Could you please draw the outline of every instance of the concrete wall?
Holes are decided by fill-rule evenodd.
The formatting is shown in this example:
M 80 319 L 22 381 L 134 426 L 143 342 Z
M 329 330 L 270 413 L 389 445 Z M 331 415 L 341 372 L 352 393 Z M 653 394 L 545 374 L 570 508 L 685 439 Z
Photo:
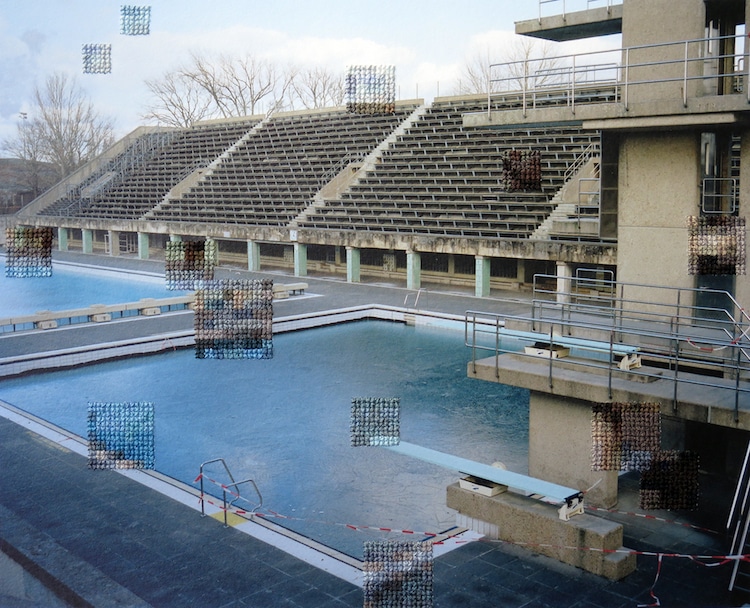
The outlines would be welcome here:
M 697 133 L 651 133 L 637 132 L 622 136 L 619 161 L 618 260 L 618 279 L 623 282 L 686 288 L 694 288 L 694 277 L 688 274 L 688 247 L 686 218 L 698 214 L 700 199 L 700 141 Z M 630 297 L 639 297 L 636 292 Z
M 583 491 L 590 489 L 585 498 L 587 504 L 607 508 L 614 506 L 617 502 L 617 471 L 591 471 L 592 440 L 591 431 L 592 402 L 574 399 L 532 391 L 530 399 L 529 428 L 529 475 Z
M 673 0 L 627 0 L 623 5 L 623 23 L 622 48 L 704 38 L 705 33 L 705 0 L 679 0 L 679 9 Z M 633 50 L 629 53 L 628 62 L 631 66 L 651 61 L 663 61 L 678 60 L 672 65 L 643 66 L 630 68 L 628 78 L 631 82 L 636 81 L 671 78 L 682 79 L 685 67 L 681 62 L 685 53 L 683 45 L 671 45 L 662 47 Z M 673 99 L 682 95 L 682 82 L 678 81 L 655 85 L 635 85 L 628 90 L 629 101 L 635 103 L 660 99 Z M 690 75 L 699 76 L 703 71 L 702 62 L 693 62 L 688 66 Z M 689 97 L 699 94 L 702 82 L 697 80 L 689 83 L 688 90 Z M 696 57 L 696 49 L 690 49 Z

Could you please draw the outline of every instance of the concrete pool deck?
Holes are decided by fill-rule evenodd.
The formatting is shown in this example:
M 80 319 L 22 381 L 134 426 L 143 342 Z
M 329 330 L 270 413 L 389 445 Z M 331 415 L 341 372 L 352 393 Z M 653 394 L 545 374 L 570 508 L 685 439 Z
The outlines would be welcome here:
M 0 606 L 54 606 L 53 599 L 62 597 L 60 605 L 87 606 L 299 606 L 363 606 L 361 588 L 212 518 L 201 518 L 193 508 L 113 471 L 88 471 L 84 456 L 0 416 L 0 548 L 9 558 L 0 562 Z M 611 607 L 653 603 L 649 592 L 657 575 L 657 557 L 639 555 L 637 572 L 616 583 L 531 553 L 527 548 L 480 540 L 466 544 L 435 559 L 435 607 L 545 606 Z M 737 604 L 727 591 L 731 565 L 708 569 L 686 558 L 665 558 L 654 591 L 664 606 L 723 606 Z M 145 321 L 101 324 L 83 329 L 44 332 L 0 338 L 0 349 L 8 353 L 22 347 L 36 352 L 128 337 L 134 333 L 172 331 L 192 328 L 191 315 L 172 315 Z M 625 545 L 639 551 L 678 553 L 682 555 L 719 555 L 728 551 L 725 537 L 652 519 L 619 514 L 607 516 L 625 524 Z M 285 316 L 365 304 L 403 305 L 409 291 L 397 287 L 366 283 L 357 285 L 309 276 L 307 294 L 278 302 L 274 314 Z M 513 303 L 428 290 L 420 295 L 420 308 L 461 316 L 468 309 L 516 314 Z M 163 262 L 55 252 L 54 259 L 140 271 L 163 272 Z M 619 509 L 624 512 L 637 511 L 638 478 L 623 477 Z M 725 516 L 718 507 L 709 519 L 692 523 L 720 530 Z M 30 590 L 25 603 L 7 598 L 20 582 Z M 289 283 L 298 279 L 279 273 L 246 273 Z M 648 512 L 655 516 L 687 522 L 682 513 Z M 504 291 L 496 297 L 519 299 L 522 310 L 524 294 Z M 30 576 L 41 582 L 38 591 L 31 591 Z M 238 271 L 223 268 L 219 274 L 236 275 Z M 713 487 L 706 485 L 703 493 L 710 495 Z

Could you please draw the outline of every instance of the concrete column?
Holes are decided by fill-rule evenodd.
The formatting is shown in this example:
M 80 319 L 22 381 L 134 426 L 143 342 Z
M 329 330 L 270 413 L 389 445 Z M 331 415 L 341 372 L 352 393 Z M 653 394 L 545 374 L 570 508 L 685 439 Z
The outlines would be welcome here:
M 110 230 L 109 229 L 108 234 L 110 249 L 109 255 L 113 256 L 119 256 L 120 252 L 119 239 L 120 234 L 118 231 Z
M 517 266 L 517 270 L 516 275 L 517 281 L 521 284 L 525 282 L 526 273 L 525 270 L 526 265 L 525 263 L 525 259 L 521 258 L 516 260 Z
M 347 246 L 346 251 L 347 282 L 352 283 L 360 283 L 360 249 Z
M 258 242 L 251 240 L 247 240 L 247 250 L 248 270 L 255 272 L 260 271 L 261 264 L 260 263 L 260 246 Z
M 294 242 L 294 272 L 295 276 L 307 276 L 307 245 L 305 244 Z
M 483 256 L 475 256 L 475 295 L 478 297 L 488 297 L 490 294 L 490 277 L 491 259 Z
M 60 227 L 58 230 L 58 247 L 59 251 L 68 251 L 69 244 L 68 243 L 68 236 L 69 238 L 68 228 Z
M 561 304 L 570 304 L 571 301 L 572 279 L 573 270 L 571 265 L 565 262 L 558 261 L 556 266 L 557 282 L 557 302 Z
M 82 253 L 93 253 L 93 230 L 89 229 L 82 229 Z
M 144 260 L 149 259 L 149 234 L 147 233 L 138 232 L 138 258 Z
M 406 253 L 407 260 L 406 261 L 407 285 L 407 289 L 419 289 L 421 285 L 421 256 L 419 252 L 408 250 Z
M 590 490 L 585 498 L 585 503 L 608 509 L 617 503 L 618 481 L 618 471 L 591 471 L 592 437 L 591 428 L 592 402 L 532 391 L 530 398 L 529 431 L 529 475 L 566 486 L 576 490 Z

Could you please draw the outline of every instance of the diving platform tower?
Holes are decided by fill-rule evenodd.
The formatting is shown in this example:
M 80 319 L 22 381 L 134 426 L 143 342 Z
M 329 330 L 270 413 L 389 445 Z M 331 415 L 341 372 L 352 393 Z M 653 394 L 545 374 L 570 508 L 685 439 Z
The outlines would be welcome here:
M 486 111 L 464 115 L 464 126 L 485 129 L 573 125 L 602 131 L 596 202 L 570 219 L 574 225 L 589 224 L 585 246 L 616 243 L 617 259 L 615 272 L 559 264 L 552 291 L 535 290 L 529 314 L 513 317 L 479 313 L 467 318 L 467 332 L 474 354 L 467 373 L 474 378 L 530 388 L 529 475 L 588 491 L 587 503 L 612 508 L 618 501 L 617 471 L 592 471 L 592 407 L 598 404 L 623 403 L 659 404 L 662 423 L 662 450 L 698 452 L 702 471 L 736 481 L 750 434 L 750 320 L 745 308 L 750 302 L 750 282 L 746 276 L 745 219 L 750 202 L 750 67 L 747 31 L 750 0 L 655 0 L 589 1 L 587 10 L 542 17 L 541 6 L 564 8 L 565 3 L 541 0 L 539 17 L 516 23 L 516 33 L 559 42 L 621 33 L 621 48 L 559 57 L 490 66 L 491 87 Z M 493 93 L 520 89 L 521 102 L 511 109 L 492 104 Z M 505 332 L 521 338 L 519 348 L 510 348 Z

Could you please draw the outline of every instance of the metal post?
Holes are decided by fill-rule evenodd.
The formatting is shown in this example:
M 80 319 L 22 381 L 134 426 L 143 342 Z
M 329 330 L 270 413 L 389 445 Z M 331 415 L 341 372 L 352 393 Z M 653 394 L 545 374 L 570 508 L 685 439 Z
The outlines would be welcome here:
M 680 349 L 679 340 L 679 335 L 675 340 L 675 357 L 674 364 L 673 397 L 673 412 L 677 412 L 678 387 L 679 377 L 678 379 L 679 367 L 679 353 Z
M 524 73 L 522 91 L 522 99 L 523 117 L 525 118 L 527 115 L 527 91 L 528 69 L 528 59 L 524 59 Z
M 224 528 L 228 527 L 227 514 L 228 509 L 227 505 L 226 490 L 223 486 L 222 488 L 223 498 L 224 523 Z
M 734 418 L 734 422 L 737 423 L 739 422 L 739 396 L 741 365 L 741 348 L 736 348 L 737 352 L 737 362 L 735 376 L 735 395 Z
M 613 349 L 614 343 L 614 333 L 612 330 L 610 333 L 610 364 L 608 368 L 608 398 L 611 400 L 613 396 L 612 387 L 612 375 L 614 355 Z
M 688 104 L 688 94 L 687 90 L 688 76 L 688 72 L 689 42 L 686 40 L 684 44 L 685 45 L 684 54 L 684 70 L 683 93 L 683 102 L 685 108 Z
M 625 55 L 624 92 L 624 106 L 626 111 L 628 110 L 629 100 L 629 89 L 628 91 L 629 83 L 629 48 L 625 48 Z
M 499 336 L 500 320 L 499 316 L 496 316 L 496 320 L 495 335 L 496 339 L 495 348 L 496 352 L 495 353 L 495 374 L 497 379 L 499 379 L 499 356 L 500 352 L 499 348 L 500 338 Z
M 205 502 L 204 495 L 205 497 L 204 490 L 204 485 L 202 472 L 201 471 L 200 480 L 200 492 L 201 512 L 201 516 L 205 518 L 205 507 L 204 509 Z
M 476 314 L 473 315 L 472 324 L 472 373 L 476 374 Z
M 575 90 L 576 68 L 576 57 L 574 54 L 573 58 L 573 62 L 571 74 L 571 110 L 574 115 L 575 113 Z
M 553 323 L 550 322 L 549 341 L 549 351 L 550 349 L 549 358 L 549 388 L 552 389 L 553 387 L 553 379 L 552 381 L 553 368 Z

